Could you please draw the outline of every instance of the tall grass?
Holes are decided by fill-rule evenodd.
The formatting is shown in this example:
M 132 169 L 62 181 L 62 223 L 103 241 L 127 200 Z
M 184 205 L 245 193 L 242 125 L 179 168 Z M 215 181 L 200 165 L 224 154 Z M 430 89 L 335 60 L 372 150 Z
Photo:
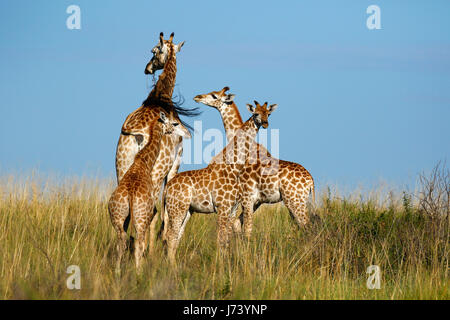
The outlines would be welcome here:
M 142 278 L 136 275 L 132 258 L 126 259 L 121 276 L 116 276 L 114 270 L 116 237 L 109 219 L 106 204 L 114 185 L 113 180 L 70 179 L 66 181 L 45 180 L 36 176 L 26 180 L 3 176 L 0 183 L 0 298 L 5 299 L 449 299 L 449 215 L 437 217 L 425 214 L 413 196 L 406 193 L 367 196 L 365 200 L 360 196 L 338 197 L 325 189 L 309 212 L 314 215 L 308 228 L 298 230 L 283 205 L 262 206 L 256 214 L 254 232 L 249 242 L 236 234 L 227 255 L 220 255 L 216 247 L 216 215 L 194 215 L 189 222 L 177 254 L 179 265 L 174 269 L 170 268 L 160 242 L 155 255 L 146 257 Z M 378 265 L 381 270 L 381 286 L 379 290 L 369 290 L 366 285 L 367 277 L 366 270 L 369 265 Z M 79 265 L 81 272 L 81 290 L 69 290 L 66 285 L 67 269 L 71 265 Z

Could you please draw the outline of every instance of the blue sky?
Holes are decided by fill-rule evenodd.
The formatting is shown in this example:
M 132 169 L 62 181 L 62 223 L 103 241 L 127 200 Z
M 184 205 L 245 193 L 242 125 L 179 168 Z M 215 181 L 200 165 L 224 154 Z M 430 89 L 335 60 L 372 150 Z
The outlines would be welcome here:
M 450 159 L 450 40 L 449 1 L 267 1 L 99 1 L 5 0 L 0 2 L 0 93 L 1 99 L 0 136 L 0 175 L 34 170 L 65 175 L 113 175 L 115 150 L 121 126 L 126 116 L 138 107 L 147 94 L 151 79 L 142 73 L 161 30 L 167 35 L 174 31 L 176 42 L 185 40 L 186 44 L 178 55 L 177 94 L 184 95 L 186 106 L 199 106 L 204 112 L 197 118 L 186 121 L 203 120 L 203 130 L 223 127 L 218 112 L 196 103 L 191 99 L 196 95 L 229 86 L 244 119 L 249 116 L 244 104 L 256 100 L 280 105 L 270 120 L 270 128 L 280 129 L 280 158 L 303 164 L 320 183 L 333 183 L 346 185 L 371 184 L 383 179 L 398 184 L 409 184 L 422 170 L 428 170 L 439 160 Z M 81 7 L 81 30 L 68 30 L 66 9 L 71 3 Z M 368 30 L 366 8 L 373 3 L 381 8 L 381 30 Z M 182 165 L 182 171 L 207 165 Z

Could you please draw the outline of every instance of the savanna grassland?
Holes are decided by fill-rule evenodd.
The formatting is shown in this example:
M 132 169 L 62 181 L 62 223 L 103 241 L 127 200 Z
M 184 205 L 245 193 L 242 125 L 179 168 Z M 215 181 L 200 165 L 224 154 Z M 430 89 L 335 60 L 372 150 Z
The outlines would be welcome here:
M 154 256 L 147 256 L 142 277 L 137 277 L 132 258 L 125 259 L 121 276 L 117 276 L 114 271 L 116 237 L 110 222 L 106 204 L 114 185 L 114 180 L 70 179 L 63 181 L 32 176 L 27 179 L 3 176 L 0 182 L 0 299 L 449 299 L 449 224 L 448 201 L 448 171 L 443 185 L 431 185 L 433 177 L 422 177 L 422 188 L 415 195 L 404 192 L 373 192 L 365 194 L 356 193 L 343 197 L 325 187 L 309 210 L 313 216 L 308 228 L 299 230 L 290 218 L 288 211 L 283 205 L 262 206 L 256 214 L 254 233 L 249 241 L 238 235 L 233 237 L 228 255 L 222 256 L 216 251 L 216 215 L 194 215 L 189 222 L 177 255 L 179 265 L 176 269 L 170 268 L 160 241 Z M 67 269 L 71 265 L 79 265 L 81 272 L 81 290 L 70 290 L 66 287 Z M 369 265 L 379 265 L 381 272 L 380 290 L 369 290 L 366 285 L 367 277 L 366 270 Z

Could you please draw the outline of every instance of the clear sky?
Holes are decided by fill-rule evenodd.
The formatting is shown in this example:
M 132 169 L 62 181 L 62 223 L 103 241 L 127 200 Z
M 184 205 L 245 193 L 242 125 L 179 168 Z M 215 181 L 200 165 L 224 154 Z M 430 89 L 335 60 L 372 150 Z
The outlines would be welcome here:
M 188 107 L 199 106 L 204 112 L 198 117 L 186 121 L 202 120 L 203 132 L 209 128 L 224 130 L 218 112 L 192 101 L 195 95 L 229 86 L 244 119 L 250 116 L 244 104 L 253 100 L 275 102 L 280 106 L 270 118 L 270 128 L 280 130 L 280 158 L 301 163 L 310 171 L 318 183 L 370 184 L 383 179 L 400 184 L 408 183 L 423 170 L 429 170 L 438 160 L 449 159 L 450 151 L 450 1 L 383 1 L 379 0 L 329 1 L 171 1 L 1 0 L 0 5 L 0 151 L 0 175 L 35 170 L 65 174 L 113 176 L 115 150 L 121 126 L 126 116 L 138 107 L 147 95 L 152 80 L 143 71 L 161 30 L 167 35 L 175 31 L 175 41 L 187 41 L 177 58 L 178 68 L 176 93 L 184 96 Z M 81 7 L 81 30 L 68 30 L 66 8 L 72 3 Z M 381 10 L 381 30 L 369 30 L 366 25 L 368 5 L 377 4 Z M 185 165 L 180 170 L 198 168 L 206 165 Z

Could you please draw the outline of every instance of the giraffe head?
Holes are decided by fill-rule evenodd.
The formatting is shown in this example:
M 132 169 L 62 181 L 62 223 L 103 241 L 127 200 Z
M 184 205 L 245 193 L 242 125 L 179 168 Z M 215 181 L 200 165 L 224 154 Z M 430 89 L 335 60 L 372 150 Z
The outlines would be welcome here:
M 179 135 L 185 137 L 190 137 L 189 131 L 182 125 L 180 120 L 175 116 L 171 112 L 169 116 L 165 112 L 161 111 L 160 116 L 157 120 L 160 124 L 163 132 L 163 134 L 174 134 Z
M 225 92 L 229 90 L 229 87 L 224 87 L 222 90 L 218 91 L 213 91 L 209 93 L 205 94 L 201 94 L 194 97 L 194 101 L 213 107 L 219 110 L 220 112 L 221 108 L 225 108 L 233 103 L 233 102 L 235 95 L 233 94 L 228 94 Z
M 247 106 L 248 110 L 252 113 L 252 117 L 255 123 L 255 124 L 258 128 L 261 126 L 266 129 L 268 126 L 268 118 L 272 112 L 276 109 L 278 105 L 277 104 L 273 104 L 268 107 L 267 106 L 268 103 L 266 102 L 261 106 L 257 101 L 253 101 L 256 107 L 250 104 L 247 104 Z
M 161 111 L 160 114 L 159 118 L 157 119 L 157 123 L 161 128 L 163 134 L 172 134 L 175 130 L 176 127 L 179 126 L 179 122 L 175 121 L 174 120 L 172 116 L 168 116 L 165 112 Z
M 168 60 L 169 54 L 171 52 L 175 54 L 180 51 L 182 46 L 184 45 L 184 41 L 178 44 L 174 44 L 173 41 L 174 33 L 171 34 L 169 40 L 164 40 L 163 34 L 161 31 L 159 42 L 152 50 L 153 56 L 146 66 L 144 73 L 147 74 L 154 74 L 158 70 L 163 69 L 165 65 Z

